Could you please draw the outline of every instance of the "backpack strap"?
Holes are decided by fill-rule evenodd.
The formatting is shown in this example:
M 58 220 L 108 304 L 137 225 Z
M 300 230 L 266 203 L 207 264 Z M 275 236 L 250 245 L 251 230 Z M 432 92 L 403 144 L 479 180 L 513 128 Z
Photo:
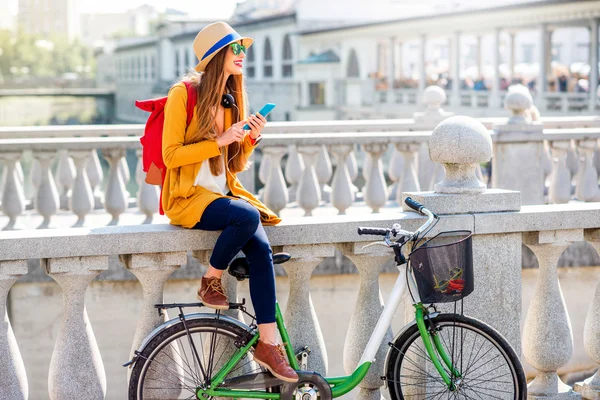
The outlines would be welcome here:
M 188 98 L 187 101 L 187 122 L 186 126 L 189 126 L 193 117 L 194 109 L 196 105 L 197 101 L 197 91 L 189 81 L 183 81 L 187 89 Z

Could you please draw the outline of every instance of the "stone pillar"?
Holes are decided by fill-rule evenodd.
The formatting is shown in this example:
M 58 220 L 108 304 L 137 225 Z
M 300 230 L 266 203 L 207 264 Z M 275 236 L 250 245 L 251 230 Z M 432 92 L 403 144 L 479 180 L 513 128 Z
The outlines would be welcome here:
M 454 107 L 460 107 L 460 89 L 461 85 L 460 76 L 460 57 L 461 53 L 460 38 L 460 32 L 455 32 L 453 36 L 453 48 L 452 46 L 453 55 L 452 59 L 454 64 L 451 66 L 452 74 L 452 100 L 451 102 Z
M 156 185 L 151 185 L 145 182 L 146 174 L 143 170 L 142 151 L 139 149 L 135 151 L 138 157 L 138 161 L 136 169 L 136 180 L 138 184 L 137 204 L 140 211 L 146 215 L 146 220 L 142 223 L 147 224 L 152 223 L 153 217 L 159 210 L 160 200 L 160 187 Z
M 397 56 L 396 60 L 397 62 L 396 67 L 397 75 L 399 79 L 404 79 L 403 58 L 404 45 L 402 42 L 398 42 L 397 45 L 396 52 L 397 50 Z
M 71 196 L 71 189 L 74 183 L 75 175 L 75 166 L 73 161 L 69 156 L 67 150 L 60 150 L 58 153 L 58 164 L 55 176 L 55 181 L 58 189 L 60 209 L 69 209 L 69 200 Z
M 600 278 L 596 287 L 594 296 L 589 307 L 584 327 L 584 348 L 591 359 L 595 362 L 600 365 Z M 600 370 L 597 370 L 595 374 L 582 382 L 575 383 L 575 391 L 581 394 L 584 399 L 595 400 L 600 400 Z M 586 241 L 593 245 L 597 252 L 600 254 L 600 229 L 592 229 L 584 232 Z
M 576 141 L 577 147 L 580 157 L 580 171 L 577 176 L 575 196 L 577 199 L 588 202 L 595 202 L 600 201 L 600 189 L 598 185 L 598 175 L 595 167 L 593 164 L 593 157 L 597 144 L 597 140 L 588 139 L 586 140 L 580 140 Z
M 419 91 L 419 95 L 422 95 L 427 85 L 426 72 L 426 35 L 421 35 L 419 39 L 419 44 L 420 48 L 419 59 L 420 68 L 419 73 L 419 85 L 418 87 Z
M 28 272 L 27 260 L 15 260 L 13 261 L 0 261 L 0 310 L 4 315 L 3 319 L 0 319 L 0 359 L 3 365 L 0 369 L 0 391 L 4 399 L 24 400 L 28 400 L 28 385 L 25 367 L 14 335 L 8 315 L 7 304 L 7 297 L 10 289 L 17 279 Z
M 85 218 L 88 213 L 94 209 L 94 195 L 86 171 L 86 166 L 90 157 L 89 151 L 71 151 L 70 154 L 73 158 L 76 170 L 75 177 L 73 185 L 72 194 L 69 200 L 69 207 L 78 218 L 78 220 L 73 227 L 80 227 L 84 225 Z
M 288 148 L 288 157 L 285 166 L 285 170 L 284 174 L 287 181 L 290 185 L 288 189 L 288 196 L 289 202 L 294 202 L 297 200 L 296 197 L 297 190 L 304 168 L 304 163 L 302 158 L 297 150 L 296 145 L 290 145 Z
M 270 154 L 263 152 L 261 162 L 258 173 L 258 177 L 260 182 L 264 185 L 266 185 L 268 181 L 268 177 L 270 170 Z M 258 191 L 258 197 L 262 202 L 264 193 L 265 188 L 264 187 Z
M 570 320 L 568 315 L 557 274 L 557 263 L 560 256 L 570 243 L 583 240 L 583 230 L 564 230 L 556 231 L 530 232 L 523 234 L 523 243 L 533 251 L 537 258 L 540 266 L 538 279 L 525 321 L 523 333 L 523 352 L 528 362 L 540 372 L 528 386 L 528 398 L 535 398 L 540 395 L 549 400 L 562 399 L 576 399 L 581 397 L 573 392 L 570 386 L 563 383 L 557 375 L 557 370 L 568 362 L 571 357 L 573 348 L 573 339 Z
M 514 32 L 510 32 L 509 37 L 510 37 L 509 48 L 510 61 L 509 62 L 509 69 L 511 80 L 514 79 L 515 75 L 515 63 L 516 65 L 515 47 L 516 33 Z
M 544 175 L 543 160 L 546 156 L 543 143 L 543 128 L 541 124 L 534 124 L 526 119 L 525 112 L 531 105 L 531 98 L 529 94 L 521 90 L 510 91 L 505 98 L 505 107 L 513 111 L 513 115 L 506 124 L 493 126 L 495 139 L 494 154 L 492 161 L 492 187 L 504 189 L 517 190 L 521 192 L 521 205 L 544 204 Z M 519 165 L 518 170 L 513 167 Z
M 320 326 L 313 305 L 310 293 L 310 278 L 313 271 L 326 257 L 334 256 L 334 247 L 330 245 L 300 245 L 298 246 L 284 246 L 283 251 L 294 255 L 292 259 L 282 265 L 290 279 L 290 292 L 284 316 L 291 343 L 295 344 L 294 353 L 299 352 L 304 346 L 308 346 L 311 351 L 308 360 L 308 370 L 319 372 L 322 376 L 326 376 L 328 361 L 326 349 Z
M 52 161 L 54 158 L 56 153 L 53 151 L 43 151 L 34 153 L 35 158 L 39 161 L 41 168 L 41 180 L 35 196 L 35 207 L 39 214 L 44 217 L 42 224 L 37 228 L 40 229 L 50 228 L 51 217 L 57 213 L 59 206 L 59 196 L 50 168 Z
M 396 148 L 402 155 L 404 162 L 402 174 L 398 184 L 396 198 L 400 200 L 402 199 L 402 193 L 407 192 L 417 192 L 421 190 L 418 178 L 417 171 L 418 160 L 417 155 L 421 146 L 419 143 L 397 143 Z
M 105 209 L 113 218 L 109 224 L 110 225 L 118 225 L 119 216 L 128 208 L 128 196 L 125 184 L 126 181 L 123 176 L 121 170 L 121 161 L 125 154 L 124 149 L 116 148 L 118 149 L 108 149 L 103 151 L 103 155 L 107 160 L 110 166 L 108 181 L 105 196 Z
M 382 265 L 393 256 L 388 249 L 371 248 L 363 250 L 360 243 L 347 243 L 339 246 L 339 250 L 353 262 L 359 271 L 360 279 L 360 286 L 354 312 L 351 318 L 344 348 L 344 369 L 347 374 L 351 374 L 357 366 L 364 350 L 376 325 L 384 306 L 379 286 L 379 274 Z M 391 341 L 393 336 L 389 327 L 376 355 L 375 360 L 368 373 L 359 385 L 360 391 L 356 399 L 363 400 L 371 399 L 378 400 L 382 398 L 380 390 L 383 383 L 380 377 L 384 368 L 385 357 L 388 348 L 387 343 Z
M 49 397 L 52 400 L 73 399 L 78 398 L 104 399 L 106 392 L 106 378 L 103 363 L 85 307 L 85 293 L 90 282 L 102 271 L 108 269 L 108 256 L 89 256 L 46 259 L 42 259 L 42 267 L 60 286 L 63 292 L 63 316 L 51 360 L 48 379 Z
M 477 56 L 477 69 L 478 75 L 479 77 L 483 76 L 483 68 L 482 47 L 482 38 L 481 34 L 476 36 Z
M 5 180 L 3 184 L 1 207 L 2 212 L 9 217 L 9 222 L 2 230 L 12 230 L 16 228 L 16 223 L 17 217 L 23 213 L 25 209 L 25 198 L 22 184 L 19 179 L 16 166 L 22 154 L 18 151 L 13 153 L 0 153 L 0 158 L 4 164 L 4 172 Z
M 536 92 L 537 90 L 536 102 L 540 110 L 545 110 L 544 97 L 544 92 L 546 91 L 547 73 L 548 66 L 547 65 L 547 52 L 549 51 L 547 47 L 547 43 L 548 29 L 546 24 L 541 24 L 539 28 L 539 61 L 538 59 L 540 65 L 538 78 L 536 84 Z
M 300 146 L 298 150 L 301 154 L 305 163 L 305 168 L 299 183 L 296 197 L 299 206 L 305 210 L 305 216 L 312 216 L 312 210 L 318 207 L 321 201 L 321 193 L 315 169 L 315 166 L 320 149 L 319 146 Z
M 443 164 L 446 171 L 446 178 L 435 185 L 435 192 L 403 193 L 403 200 L 408 195 L 439 215 L 462 214 L 494 213 L 500 217 L 502 212 L 520 211 L 519 193 L 513 191 L 486 189 L 486 185 L 477 178 L 476 170 L 479 163 L 488 161 L 492 154 L 492 142 L 488 130 L 478 121 L 472 118 L 461 116 L 455 116 L 442 121 L 434 130 L 429 142 L 430 155 L 432 160 Z M 502 234 L 478 234 L 473 237 L 473 259 L 475 282 L 475 291 L 464 300 L 465 314 L 484 320 L 504 335 L 518 354 L 520 347 L 521 273 L 521 233 L 506 233 Z M 485 231 L 484 227 L 479 225 L 475 216 L 475 233 Z M 452 305 L 448 304 L 440 307 L 444 312 L 451 311 Z M 402 201 L 404 211 L 411 211 Z M 498 304 L 491 309 L 487 304 Z
M 321 198 L 325 203 L 329 203 L 331 200 L 331 187 L 327 184 L 330 182 L 333 172 L 331 161 L 328 153 L 326 145 L 321 145 L 319 151 L 316 164 L 315 169 L 321 192 Z
M 287 148 L 283 146 L 276 146 L 272 147 L 267 147 L 263 148 L 263 154 L 266 154 L 270 160 L 270 169 L 267 178 L 267 182 L 264 188 L 263 197 L 266 206 L 270 208 L 274 212 L 279 215 L 282 209 L 285 208 L 288 202 L 288 191 L 281 167 L 281 160 L 287 151 Z
M 500 35 L 501 31 L 500 28 L 495 28 L 493 36 L 493 42 L 492 46 L 493 50 L 493 60 L 494 76 L 492 80 L 492 84 L 489 104 L 488 104 L 490 108 L 496 109 L 501 107 L 500 94 L 500 64 L 501 60 L 500 47 Z
M 387 65 L 387 75 L 388 93 L 389 91 L 388 98 L 388 102 L 392 102 L 392 94 L 390 94 L 394 91 L 395 75 L 395 54 L 396 38 L 392 36 L 389 40 L 388 46 L 389 50 L 387 56 L 388 54 Z
M 331 198 L 333 206 L 338 209 L 340 215 L 345 215 L 347 209 L 352 205 L 354 198 L 352 187 L 352 183 L 346 161 L 353 148 L 353 145 L 333 145 L 332 150 L 336 156 L 336 170 L 333 178 L 332 187 Z
M 550 181 L 548 196 L 549 203 L 556 204 L 562 204 L 567 203 L 571 198 L 571 174 L 566 164 L 567 152 L 570 146 L 570 141 L 550 141 L 550 147 L 553 166 Z
M 350 176 L 351 182 L 354 182 L 358 176 L 358 166 L 354 149 L 349 153 L 349 155 L 346 160 L 347 168 L 348 166 L 348 171 Z M 352 185 L 352 189 L 356 198 L 358 195 L 359 191 L 357 187 L 353 184 Z
M 386 150 L 388 144 L 380 143 L 372 143 L 363 145 L 364 150 L 369 153 L 371 160 L 371 164 L 368 173 L 367 181 L 363 190 L 364 199 L 367 205 L 372 209 L 374 213 L 378 213 L 381 207 L 385 206 L 388 196 L 387 191 L 387 187 L 383 173 L 381 157 Z
M 89 161 L 87 164 L 86 169 L 87 174 L 94 197 L 94 203 L 95 201 L 94 209 L 102 209 L 103 207 L 104 198 L 103 194 L 100 189 L 100 186 L 103 180 L 104 176 L 100 161 L 98 155 L 97 150 L 93 149 L 91 153 Z
M 590 97 L 589 110 L 595 112 L 598 102 L 598 72 L 599 52 L 598 48 L 599 44 L 598 36 L 600 19 L 596 18 L 591 21 L 590 38 L 590 63 L 591 68 L 589 76 Z

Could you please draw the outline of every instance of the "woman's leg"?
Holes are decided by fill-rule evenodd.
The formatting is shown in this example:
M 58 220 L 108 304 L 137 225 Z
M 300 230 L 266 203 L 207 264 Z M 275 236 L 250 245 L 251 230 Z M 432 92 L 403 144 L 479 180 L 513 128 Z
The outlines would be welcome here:
M 223 231 L 217 240 L 210 261 L 210 265 L 205 275 L 202 279 L 198 293 L 198 297 L 205 305 L 217 309 L 227 309 L 229 304 L 221 283 L 221 277 L 223 272 L 227 267 L 229 263 L 253 235 L 260 223 L 260 213 L 251 205 L 245 201 L 222 198 L 214 201 L 206 208 L 199 223 L 195 225 L 193 229 L 210 230 L 219 230 Z
M 282 346 L 277 344 L 277 336 L 275 318 L 275 306 L 276 302 L 274 269 L 272 258 L 272 251 L 262 224 L 260 224 L 253 236 L 242 248 L 248 260 L 249 266 L 250 294 L 256 315 L 260 338 L 254 354 L 254 360 L 267 369 L 279 379 L 289 382 L 298 382 L 298 376 L 290 366 L 285 351 Z

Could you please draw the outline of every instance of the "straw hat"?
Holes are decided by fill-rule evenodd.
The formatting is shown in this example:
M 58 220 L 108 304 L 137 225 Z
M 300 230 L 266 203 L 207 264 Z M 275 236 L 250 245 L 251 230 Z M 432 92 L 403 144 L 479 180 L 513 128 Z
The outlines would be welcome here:
M 243 45 L 247 48 L 253 43 L 253 39 L 248 37 L 241 37 L 231 26 L 224 22 L 216 22 L 205 27 L 199 32 L 194 40 L 193 45 L 194 51 L 197 57 L 200 62 L 195 68 L 197 72 L 202 72 L 215 55 L 223 48 L 241 39 Z

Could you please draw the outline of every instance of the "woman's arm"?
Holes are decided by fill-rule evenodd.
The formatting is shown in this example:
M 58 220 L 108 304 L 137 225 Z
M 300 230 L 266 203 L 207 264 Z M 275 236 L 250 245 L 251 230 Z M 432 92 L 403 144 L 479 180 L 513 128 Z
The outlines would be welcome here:
M 221 154 L 220 149 L 214 140 L 203 140 L 197 143 L 185 145 L 184 142 L 187 120 L 187 90 L 184 84 L 180 83 L 171 88 L 168 95 L 168 99 L 165 106 L 165 116 L 163 132 L 162 151 L 164 163 L 168 169 L 180 167 L 186 165 L 198 163 Z

